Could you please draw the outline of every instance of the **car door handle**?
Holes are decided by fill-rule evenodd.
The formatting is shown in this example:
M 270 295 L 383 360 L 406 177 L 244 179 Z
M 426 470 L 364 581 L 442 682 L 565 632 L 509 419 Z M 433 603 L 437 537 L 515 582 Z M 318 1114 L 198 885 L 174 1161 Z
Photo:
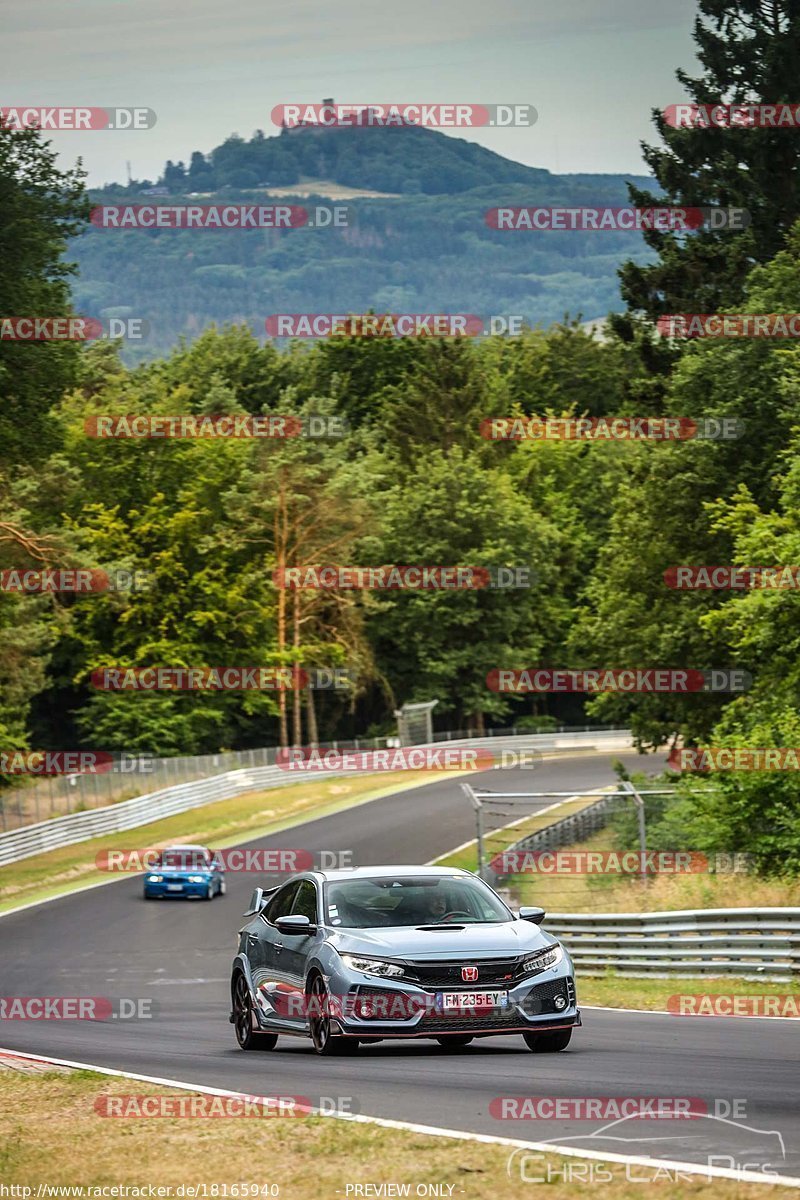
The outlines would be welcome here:
M 276 954 L 281 953 L 283 948 L 284 948 L 284 944 L 280 942 L 275 942 L 274 947 Z
M 247 933 L 247 939 L 248 943 L 252 944 L 257 943 L 259 939 L 257 935 L 252 933 Z

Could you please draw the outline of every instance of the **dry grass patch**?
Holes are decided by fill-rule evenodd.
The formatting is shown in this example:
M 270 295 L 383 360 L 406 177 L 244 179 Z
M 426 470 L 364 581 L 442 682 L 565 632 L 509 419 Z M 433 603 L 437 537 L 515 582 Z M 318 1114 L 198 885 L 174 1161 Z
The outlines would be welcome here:
M 345 1197 L 348 1184 L 408 1184 L 413 1198 L 419 1185 L 452 1185 L 452 1200 L 516 1200 L 528 1190 L 517 1173 L 507 1175 L 510 1147 L 444 1138 L 327 1118 L 277 1119 L 103 1118 L 93 1108 L 99 1096 L 150 1093 L 184 1096 L 188 1093 L 83 1071 L 32 1076 L 0 1071 L 0 1179 L 7 1184 L 35 1188 L 40 1184 L 93 1187 L 112 1185 L 178 1187 L 182 1184 L 206 1184 L 210 1197 L 212 1185 L 277 1184 L 280 1200 L 317 1200 L 321 1197 Z M 717 1200 L 760 1200 L 768 1195 L 764 1185 L 682 1178 L 652 1181 L 648 1195 L 657 1200 L 713 1197 Z M 622 1164 L 609 1164 L 615 1179 L 607 1195 L 622 1200 L 641 1196 L 641 1183 L 626 1182 Z M 563 1181 L 563 1174 L 547 1187 L 548 1200 L 567 1200 L 576 1194 L 575 1183 Z M 577 1162 L 552 1154 L 547 1159 L 553 1173 Z M 529 1171 L 545 1169 L 538 1159 Z

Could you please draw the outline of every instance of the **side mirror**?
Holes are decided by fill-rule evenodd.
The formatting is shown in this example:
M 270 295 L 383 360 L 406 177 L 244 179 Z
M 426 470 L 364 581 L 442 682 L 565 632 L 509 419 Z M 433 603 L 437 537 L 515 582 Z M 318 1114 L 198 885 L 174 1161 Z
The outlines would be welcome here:
M 276 918 L 275 925 L 279 932 L 288 935 L 309 935 L 316 932 L 317 926 L 311 922 L 307 916 L 299 915 L 289 915 Z
M 522 906 L 519 910 L 519 919 L 528 921 L 539 925 L 545 917 L 546 913 L 543 908 L 534 906 Z
M 248 909 L 244 915 L 247 916 L 256 914 L 260 912 L 264 903 L 264 896 L 263 889 L 257 887 L 253 891 Z

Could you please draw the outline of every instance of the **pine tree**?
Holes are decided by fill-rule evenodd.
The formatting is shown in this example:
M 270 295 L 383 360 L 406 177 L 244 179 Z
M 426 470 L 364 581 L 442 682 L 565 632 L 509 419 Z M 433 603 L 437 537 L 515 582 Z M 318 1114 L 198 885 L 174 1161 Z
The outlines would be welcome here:
M 644 157 L 665 194 L 661 197 L 630 185 L 631 201 L 640 207 L 661 204 L 698 207 L 718 206 L 744 208 L 751 214 L 751 225 L 743 232 L 702 230 L 685 236 L 648 231 L 644 240 L 659 253 L 659 262 L 644 267 L 628 261 L 621 270 L 622 292 L 630 310 L 655 318 L 671 312 L 712 312 L 741 302 L 745 277 L 754 265 L 770 260 L 783 246 L 785 234 L 800 214 L 800 137 L 796 128 L 672 128 L 663 114 L 654 109 L 653 119 L 664 146 L 643 145 Z M 704 72 L 696 78 L 679 69 L 676 76 L 696 104 L 797 103 L 800 60 L 800 0 L 700 0 L 694 35 Z

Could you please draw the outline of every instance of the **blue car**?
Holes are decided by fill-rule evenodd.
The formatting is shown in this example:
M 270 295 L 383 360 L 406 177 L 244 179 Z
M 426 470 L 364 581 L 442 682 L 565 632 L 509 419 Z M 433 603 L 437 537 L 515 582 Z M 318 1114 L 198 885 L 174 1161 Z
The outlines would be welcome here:
M 144 899 L 172 897 L 197 898 L 207 900 L 224 895 L 226 890 L 224 868 L 220 858 L 206 847 L 195 845 L 182 845 L 165 848 L 150 870 L 144 875 Z
M 568 1047 L 574 1027 L 581 1025 L 571 960 L 565 948 L 539 927 L 545 915 L 542 908 L 524 907 L 515 915 L 488 885 L 471 873 L 457 869 L 408 866 L 305 872 L 266 892 L 258 887 L 254 892 L 232 968 L 230 1018 L 242 1050 L 273 1049 L 280 1034 L 309 1038 L 319 1055 L 347 1054 L 364 1045 L 388 1038 L 430 1038 L 448 1050 L 458 1050 L 478 1038 L 519 1033 L 528 1049 L 538 1052 L 559 1051 Z

